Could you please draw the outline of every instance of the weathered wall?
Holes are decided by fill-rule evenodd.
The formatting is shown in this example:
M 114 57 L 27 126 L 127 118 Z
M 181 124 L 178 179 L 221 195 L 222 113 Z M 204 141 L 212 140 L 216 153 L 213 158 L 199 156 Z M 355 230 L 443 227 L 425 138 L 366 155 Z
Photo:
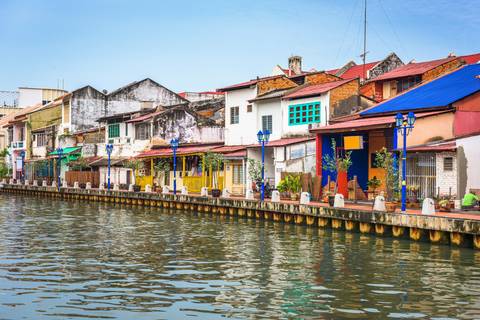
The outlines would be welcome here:
M 274 89 L 281 89 L 292 88 L 298 86 L 297 84 L 285 77 L 279 77 L 281 78 L 277 78 L 260 81 L 257 84 L 257 94 L 260 94 L 268 91 Z
M 45 109 L 41 109 L 32 113 L 26 116 L 29 122 L 30 122 L 31 126 L 30 130 L 33 131 L 45 128 L 53 125 L 60 124 L 62 120 L 62 105 L 57 106 Z
M 311 75 L 307 75 L 305 81 L 305 83 L 310 82 L 313 84 L 316 84 L 330 82 L 339 80 L 339 78 L 335 76 L 328 74 L 324 72 L 320 72 L 322 73 L 318 73 Z
M 462 65 L 466 63 L 465 62 L 459 58 L 446 63 L 426 72 L 422 75 L 422 81 L 427 81 L 437 77 L 449 71 L 456 69 Z
M 83 88 L 76 91 L 72 92 L 70 99 L 70 112 L 71 116 L 70 123 L 70 132 L 80 131 L 94 128 L 98 126 L 98 123 L 94 121 L 106 115 L 105 109 L 104 94 L 89 86 Z
M 208 100 L 212 99 L 221 98 L 224 100 L 224 94 L 205 93 L 201 93 L 185 92 L 185 99 L 186 99 L 191 102 L 194 102 Z
M 360 108 L 359 93 L 359 79 L 355 79 L 336 88 L 330 91 L 330 117 L 333 118 L 349 115 L 361 110 Z
M 177 105 L 189 102 L 187 100 L 176 94 L 150 79 L 146 79 L 144 80 L 124 87 L 114 91 L 106 95 L 107 106 L 106 109 L 106 116 L 110 115 L 139 110 L 143 108 L 155 108 L 160 105 L 165 106 Z
M 413 146 L 435 141 L 452 138 L 454 137 L 453 127 L 454 115 L 453 112 L 446 113 L 420 118 L 415 121 L 414 129 L 409 134 L 407 140 L 407 146 Z M 403 148 L 403 138 L 399 136 L 397 143 L 397 148 Z
M 172 110 L 155 119 L 153 125 L 153 143 L 156 145 L 163 145 L 168 144 L 171 139 L 175 138 L 179 140 L 179 143 L 208 142 L 217 142 L 224 141 L 224 127 L 217 125 L 201 125 L 195 117 L 181 109 L 179 110 Z
M 401 60 L 395 53 L 391 53 L 384 59 L 372 68 L 368 72 L 370 80 L 391 71 L 404 65 L 404 64 Z

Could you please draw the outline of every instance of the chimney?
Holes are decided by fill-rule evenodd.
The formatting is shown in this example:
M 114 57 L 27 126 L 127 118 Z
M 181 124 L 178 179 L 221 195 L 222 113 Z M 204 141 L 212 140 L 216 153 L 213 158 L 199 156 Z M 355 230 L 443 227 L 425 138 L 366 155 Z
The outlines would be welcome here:
M 298 56 L 293 56 L 289 58 L 288 61 L 289 70 L 291 70 L 297 74 L 301 74 L 301 61 L 302 57 Z

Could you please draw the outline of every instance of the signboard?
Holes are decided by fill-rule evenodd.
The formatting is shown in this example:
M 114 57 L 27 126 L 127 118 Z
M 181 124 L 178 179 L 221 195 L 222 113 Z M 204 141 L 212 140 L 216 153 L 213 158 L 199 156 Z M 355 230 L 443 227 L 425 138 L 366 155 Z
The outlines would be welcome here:
M 344 148 L 347 150 L 363 149 L 363 136 L 346 136 L 348 137 L 344 137 Z

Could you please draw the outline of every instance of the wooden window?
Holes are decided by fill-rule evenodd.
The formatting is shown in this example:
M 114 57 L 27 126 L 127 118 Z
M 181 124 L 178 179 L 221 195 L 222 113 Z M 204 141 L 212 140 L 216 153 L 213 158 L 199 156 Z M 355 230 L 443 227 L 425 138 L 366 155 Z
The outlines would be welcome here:
M 19 140 L 17 141 L 24 141 L 24 131 L 25 127 L 24 127 L 20 129 L 19 134 Z
M 453 157 L 445 157 L 444 160 L 444 171 L 453 171 Z
M 251 113 L 253 108 L 252 105 L 247 105 L 247 113 Z
M 238 106 L 236 107 L 231 107 L 230 110 L 230 124 L 238 124 L 239 122 L 239 108 Z
M 233 183 L 243 183 L 243 166 L 241 165 L 233 165 Z
M 36 136 L 36 145 L 37 147 L 46 146 L 46 134 L 43 133 L 41 134 L 34 135 Z
M 321 102 L 314 102 L 312 103 L 296 105 L 289 106 L 289 125 L 299 125 L 311 123 L 319 123 L 321 119 L 320 114 L 320 110 Z
M 135 127 L 135 139 L 138 140 L 148 140 L 150 136 L 150 124 L 144 123 L 140 124 L 137 124 Z
M 119 124 L 113 124 L 108 126 L 108 138 L 113 138 L 120 137 Z
M 63 123 L 69 123 L 70 121 L 70 108 L 69 101 L 66 101 L 64 104 L 64 119 Z
M 13 129 L 9 129 L 8 132 L 8 143 L 14 142 L 13 141 Z
M 268 116 L 262 116 L 262 132 L 265 132 L 267 128 L 270 133 L 274 132 L 273 131 L 272 124 L 272 116 L 270 115 L 266 115 Z

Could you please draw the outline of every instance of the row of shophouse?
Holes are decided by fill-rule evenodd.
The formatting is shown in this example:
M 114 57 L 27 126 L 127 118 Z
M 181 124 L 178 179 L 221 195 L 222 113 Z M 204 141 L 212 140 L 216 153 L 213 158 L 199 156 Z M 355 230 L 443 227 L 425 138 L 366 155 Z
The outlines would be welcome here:
M 220 184 L 235 194 L 245 194 L 252 184 L 247 175 L 247 158 L 262 159 L 262 149 L 257 140 L 257 132 L 268 130 L 272 134 L 265 150 L 265 179 L 275 186 L 280 181 L 282 172 L 311 172 L 322 176 L 322 184 L 327 185 L 329 173 L 321 169 L 323 155 L 332 153 L 331 140 L 336 139 L 338 155 L 352 150 L 353 164 L 345 174 L 339 175 L 339 191 L 346 194 L 347 182 L 355 176 L 362 189 L 367 189 L 367 181 L 380 173 L 374 164 L 374 153 L 384 147 L 395 151 L 404 147 L 395 127 L 395 116 L 413 111 L 417 117 L 415 127 L 407 139 L 407 183 L 420 185 L 421 198 L 437 194 L 462 196 L 469 189 L 480 187 L 476 166 L 480 128 L 480 54 L 458 57 L 452 53 L 448 58 L 420 63 L 414 61 L 404 64 L 393 52 L 381 61 L 358 66 L 351 62 L 336 70 L 324 71 L 301 71 L 301 56 L 290 57 L 288 69 L 276 66 L 270 75 L 218 89 L 212 92 L 177 94 L 150 79 L 132 83 L 112 92 L 101 92 L 89 86 L 55 97 L 51 102 L 32 106 L 2 118 L 0 124 L 6 132 L 9 153 L 15 176 L 20 179 L 23 164 L 20 152 L 25 151 L 25 162 L 42 161 L 49 164 L 35 175 L 57 179 L 53 159 L 58 159 L 57 148 L 63 148 L 60 179 L 65 179 L 73 161 L 80 156 L 87 157 L 92 171 L 98 172 L 99 183 L 106 182 L 108 167 L 107 143 L 114 146 L 110 159 L 111 182 L 128 185 L 134 181 L 133 170 L 124 167 L 124 161 L 133 157 L 144 160 L 147 167 L 135 176 L 136 184 L 167 185 L 173 188 L 173 153 L 169 144 L 170 139 L 178 139 L 179 145 L 176 155 L 177 187 L 187 186 L 190 192 L 199 192 L 204 185 L 208 186 L 211 173 L 201 167 L 201 159 L 208 150 L 222 154 L 229 161 L 220 172 Z M 153 167 L 164 159 L 171 165 L 172 171 L 160 180 L 155 178 Z M 33 173 L 26 170 L 27 177 L 33 180 Z M 358 141 L 353 148 L 347 141 Z

